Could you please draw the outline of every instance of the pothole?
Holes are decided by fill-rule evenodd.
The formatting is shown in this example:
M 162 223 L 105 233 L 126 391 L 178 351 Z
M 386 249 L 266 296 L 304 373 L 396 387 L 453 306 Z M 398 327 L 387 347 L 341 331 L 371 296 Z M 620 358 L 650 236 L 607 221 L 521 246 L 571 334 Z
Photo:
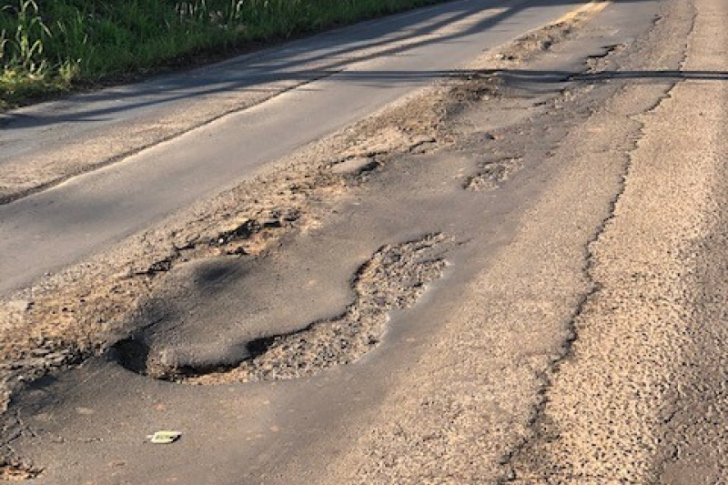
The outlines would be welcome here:
M 537 31 L 528 34 L 514 41 L 507 47 L 499 51 L 495 56 L 497 61 L 520 62 L 525 62 L 538 54 L 549 50 L 556 44 L 565 41 L 575 29 L 580 22 L 576 21 L 569 22 L 560 22 L 545 27 Z
M 607 60 L 613 55 L 626 49 L 626 45 L 622 44 L 614 44 L 610 45 L 604 46 L 602 52 L 591 55 L 587 58 L 587 71 L 581 75 L 588 74 L 593 74 L 602 71 Z M 574 77 L 578 80 L 578 75 Z
M 479 172 L 467 178 L 463 185 L 464 189 L 473 191 L 494 190 L 501 186 L 511 175 L 522 167 L 522 160 L 519 158 L 507 158 L 496 161 L 483 164 Z
M 2 460 L 0 463 L 0 481 L 7 482 L 20 482 L 33 479 L 39 476 L 42 471 L 24 463 L 6 460 Z
M 335 318 L 314 322 L 302 329 L 288 334 L 266 336 L 240 345 L 239 363 L 220 365 L 209 364 L 204 367 L 177 366 L 164 361 L 165 349 L 148 348 L 144 334 L 121 341 L 114 346 L 115 359 L 127 369 L 153 378 L 191 384 L 213 384 L 291 379 L 310 376 L 328 368 L 356 362 L 379 344 L 385 333 L 390 311 L 411 308 L 425 291 L 428 285 L 442 276 L 446 266 L 444 255 L 454 244 L 453 240 L 441 234 L 429 234 L 418 239 L 399 244 L 382 246 L 355 274 L 352 283 L 355 296 L 353 301 L 342 315 Z

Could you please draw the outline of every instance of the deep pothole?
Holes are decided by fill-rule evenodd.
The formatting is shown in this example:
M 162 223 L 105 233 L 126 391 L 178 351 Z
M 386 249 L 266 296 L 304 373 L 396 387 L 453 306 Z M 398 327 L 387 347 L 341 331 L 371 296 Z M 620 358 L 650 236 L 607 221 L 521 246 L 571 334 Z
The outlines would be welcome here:
M 212 361 L 204 366 L 179 365 L 164 361 L 165 349 L 149 348 L 145 334 L 133 336 L 117 343 L 112 354 L 119 364 L 134 372 L 158 379 L 191 384 L 212 384 L 292 379 L 310 376 L 328 368 L 355 362 L 373 349 L 382 341 L 389 318 L 389 311 L 411 308 L 426 290 L 427 285 L 442 277 L 446 267 L 445 254 L 455 244 L 451 238 L 437 233 L 399 244 L 382 246 L 355 274 L 351 282 L 355 297 L 343 314 L 335 318 L 313 322 L 306 327 L 291 333 L 268 336 L 239 344 L 239 360 L 234 363 L 216 364 Z M 146 332 L 155 330 L 147 327 Z

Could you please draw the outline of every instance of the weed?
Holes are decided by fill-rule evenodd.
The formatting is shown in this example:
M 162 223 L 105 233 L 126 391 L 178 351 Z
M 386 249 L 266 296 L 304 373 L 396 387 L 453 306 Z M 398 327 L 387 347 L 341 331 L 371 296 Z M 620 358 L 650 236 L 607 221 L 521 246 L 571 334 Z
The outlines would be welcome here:
M 19 0 L 0 9 L 0 107 L 11 105 L 36 96 L 70 89 L 79 82 L 88 83 L 143 73 L 167 64 L 178 64 L 191 55 L 215 54 L 251 43 L 285 38 L 400 10 L 438 2 L 443 0 L 158 0 L 121 0 L 97 2 L 82 0 Z

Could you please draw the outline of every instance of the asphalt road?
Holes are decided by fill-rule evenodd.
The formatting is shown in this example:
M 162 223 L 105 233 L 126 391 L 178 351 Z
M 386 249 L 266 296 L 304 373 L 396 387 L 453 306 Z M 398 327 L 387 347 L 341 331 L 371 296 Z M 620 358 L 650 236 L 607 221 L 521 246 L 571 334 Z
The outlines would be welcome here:
M 333 32 L 208 68 L 3 115 L 0 136 L 0 167 L 11 168 L 2 178 L 22 177 L 24 170 L 48 184 L 71 177 L 60 185 L 0 206 L 0 295 L 26 287 L 40 276 L 76 262 L 198 200 L 216 194 L 250 176 L 261 167 L 322 136 L 376 110 L 395 99 L 442 76 L 485 51 L 559 17 L 581 4 L 575 2 L 467 0 L 458 1 Z M 167 115 L 195 118 L 195 110 L 208 103 L 218 103 L 218 117 L 228 109 L 224 96 L 236 93 L 246 95 L 248 107 L 206 123 L 156 145 L 155 141 L 171 135 L 163 129 Z M 107 159 L 139 149 L 135 136 L 123 136 L 141 125 L 147 133 L 143 141 L 149 147 L 104 168 L 79 176 L 69 176 Z M 57 172 L 56 164 L 70 163 L 67 173 Z M 207 100 L 211 92 L 224 97 Z M 24 189 L 38 190 L 32 184 Z
M 0 477 L 36 475 L 35 484 L 380 484 L 602 484 L 668 485 L 725 483 L 728 473 L 728 395 L 726 391 L 728 244 L 726 152 L 728 5 L 722 0 L 638 0 L 601 4 L 599 14 L 542 29 L 505 51 L 497 73 L 488 70 L 391 106 L 329 141 L 296 149 L 296 164 L 240 187 L 221 200 L 177 215 L 141 241 L 129 240 L 128 253 L 89 263 L 88 270 L 15 301 L 1 340 L 7 353 L 23 359 L 1 361 L 0 376 L 23 383 L 40 368 L 47 376 L 18 387 L 0 418 Z M 168 252 L 173 243 L 197 241 L 204 220 L 214 227 L 240 205 L 252 204 L 250 197 L 297 216 L 240 239 Z M 58 340 L 96 349 L 81 362 L 58 369 Z M 162 153 L 218 124 L 233 129 L 243 111 L 138 155 Z M 80 185 L 77 181 L 145 164 L 131 159 L 5 207 Z M 119 273 L 137 259 L 168 262 L 156 272 Z M 179 430 L 182 438 L 169 445 L 153 445 L 146 437 L 157 430 Z M 301 87 L 271 100 L 302 99 L 309 94 Z M 92 325 L 112 314 L 119 333 L 102 333 L 115 325 Z
M 192 261 L 174 260 L 167 272 L 154 276 L 155 292 L 134 312 L 123 313 L 134 337 L 73 367 L 30 384 L 13 399 L 3 417 L 4 453 L 39 471 L 38 484 L 249 483 L 491 483 L 496 484 L 717 483 L 727 475 L 719 451 L 725 447 L 723 352 L 724 278 L 724 106 L 725 55 L 717 45 L 726 8 L 720 0 L 613 2 L 588 23 L 543 31 L 528 43 L 534 56 L 507 64 L 500 76 L 461 80 L 454 91 L 434 91 L 431 95 L 463 100 L 434 135 L 435 146 L 418 150 L 381 150 L 367 172 L 352 171 L 325 197 L 310 187 L 299 227 L 258 257 L 205 253 Z M 375 118 L 377 129 L 350 134 L 377 147 L 407 119 L 426 119 L 431 100 L 421 96 Z M 181 431 L 182 439 L 170 445 L 152 445 L 144 437 L 161 428 Z M 302 161 L 341 155 L 302 148 Z

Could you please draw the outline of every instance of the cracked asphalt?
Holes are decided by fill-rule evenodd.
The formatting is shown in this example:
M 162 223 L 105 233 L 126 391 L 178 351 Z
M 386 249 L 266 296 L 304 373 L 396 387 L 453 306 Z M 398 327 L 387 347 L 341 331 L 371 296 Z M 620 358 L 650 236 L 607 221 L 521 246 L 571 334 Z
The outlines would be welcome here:
M 726 194 L 727 4 L 721 0 L 638 0 L 594 3 L 480 57 L 455 74 L 281 160 L 271 170 L 181 212 L 3 302 L 3 377 L 9 398 L 2 419 L 1 478 L 44 484 L 246 483 L 547 484 L 714 484 L 727 482 L 726 292 Z M 171 445 L 151 445 L 144 437 L 162 428 L 179 431 L 182 437 Z

